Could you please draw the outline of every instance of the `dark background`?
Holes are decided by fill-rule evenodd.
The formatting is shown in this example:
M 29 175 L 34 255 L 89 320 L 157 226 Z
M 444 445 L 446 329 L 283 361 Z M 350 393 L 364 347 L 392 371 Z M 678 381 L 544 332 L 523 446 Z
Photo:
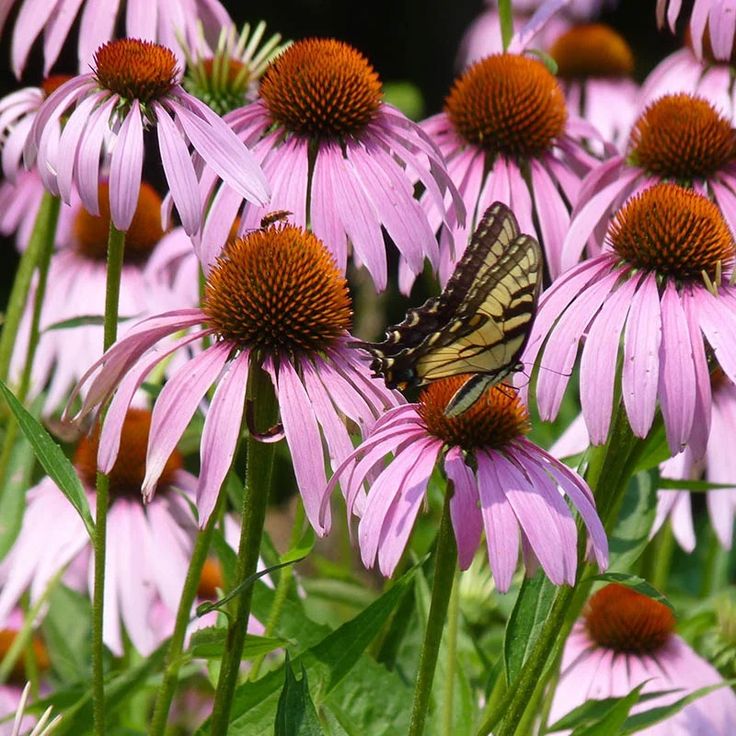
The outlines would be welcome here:
M 481 0 L 225 0 L 224 4 L 237 23 L 265 21 L 270 32 L 280 32 L 285 39 L 297 39 L 312 36 L 332 36 L 354 45 L 370 59 L 384 82 L 409 81 L 420 90 L 427 116 L 439 110 L 455 74 L 457 50 L 464 30 L 484 7 Z M 655 20 L 655 0 L 620 0 L 616 8 L 603 13 L 599 19 L 617 28 L 631 44 L 637 60 L 636 77 L 642 80 L 656 63 L 680 45 L 668 30 L 658 31 Z M 5 95 L 23 85 L 37 85 L 41 78 L 41 57 L 39 48 L 19 84 L 9 69 L 10 30 L 14 25 L 17 7 L 7 21 L 5 31 L 0 41 L 0 95 Z M 4 305 L 16 264 L 15 250 L 9 241 L 0 239 L 0 305 Z M 74 73 L 76 69 L 76 36 L 71 36 L 53 72 Z

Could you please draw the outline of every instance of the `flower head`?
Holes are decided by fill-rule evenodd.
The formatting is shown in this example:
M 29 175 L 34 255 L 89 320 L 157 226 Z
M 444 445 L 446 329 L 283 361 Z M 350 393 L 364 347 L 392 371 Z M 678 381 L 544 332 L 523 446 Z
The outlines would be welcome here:
M 268 190 L 262 172 L 246 147 L 212 110 L 184 90 L 179 83 L 180 72 L 173 51 L 159 44 L 133 39 L 123 39 L 105 44 L 97 50 L 92 72 L 74 78 L 59 87 L 42 105 L 33 123 L 25 149 L 26 165 L 36 162 L 45 187 L 68 203 L 75 187 L 85 207 L 93 214 L 99 214 L 98 185 L 101 156 L 109 166 L 110 206 L 112 221 L 118 230 L 127 231 L 134 213 L 141 182 L 144 130 L 155 127 L 165 176 L 184 228 L 188 234 L 194 233 L 200 225 L 204 207 L 198 184 L 202 161 L 241 196 L 261 204 L 267 200 Z M 190 143 L 201 159 L 197 168 L 189 155 Z M 62 128 L 60 122 L 62 116 L 68 116 Z
M 562 265 L 564 270 L 575 264 L 586 246 L 595 254 L 599 253 L 611 214 L 633 195 L 657 181 L 673 181 L 697 188 L 718 204 L 732 231 L 736 231 L 736 196 L 733 191 L 736 181 L 736 135 L 728 118 L 718 112 L 710 102 L 686 93 L 665 95 L 649 105 L 636 121 L 630 133 L 627 154 L 614 157 L 591 170 L 582 185 L 579 203 L 574 209 L 572 223 L 562 248 Z
M 456 80 L 446 100 L 445 111 L 423 122 L 424 130 L 435 139 L 448 162 L 448 169 L 457 183 L 468 213 L 482 213 L 491 202 L 497 200 L 509 205 L 517 215 L 522 232 L 532 232 L 543 246 L 552 276 L 559 272 L 559 248 L 569 221 L 568 202 L 576 201 L 580 177 L 594 160 L 573 136 L 596 140 L 599 136 L 595 130 L 578 119 L 569 117 L 563 92 L 557 81 L 542 63 L 530 57 L 507 53 L 489 56 L 470 67 Z M 442 261 L 440 274 L 443 281 L 449 277 L 456 259 L 461 256 L 474 223 L 470 217 L 466 226 L 454 220 L 442 233 Z M 423 202 L 431 214 L 435 207 L 428 197 Z M 435 217 L 434 223 L 438 228 L 441 222 Z
M 208 38 L 215 39 L 222 28 L 233 24 L 219 0 L 152 0 L 147 4 L 131 0 L 113 0 L 105 5 L 104 10 L 94 0 L 77 0 L 71 6 L 64 0 L 50 0 L 41 8 L 31 0 L 7 0 L 0 11 L 0 32 L 12 6 L 18 4 L 20 8 L 13 33 L 11 52 L 13 71 L 20 77 L 36 39 L 43 33 L 44 74 L 48 74 L 58 57 L 81 6 L 78 45 L 79 70 L 86 71 L 93 60 L 95 49 L 114 38 L 118 15 L 125 8 L 125 35 L 163 44 L 175 50 L 181 59 L 180 38 L 191 44 L 204 29 Z
M 551 724 L 587 700 L 623 697 L 641 684 L 643 693 L 674 690 L 670 693 L 634 706 L 631 713 L 639 713 L 668 705 L 702 687 L 723 682 L 719 673 L 674 633 L 675 620 L 671 610 L 664 604 L 622 585 L 612 584 L 602 588 L 591 597 L 582 619 L 576 623 L 563 651 L 560 679 L 557 686 L 550 714 Z M 641 732 L 651 736 L 731 733 L 736 727 L 736 696 L 729 687 L 723 687 L 689 704 L 666 720 Z
M 439 249 L 431 227 L 413 192 L 418 180 L 446 218 L 445 192 L 455 193 L 440 153 L 425 133 L 397 110 L 383 102 L 381 80 L 366 58 L 355 49 L 337 40 L 313 38 L 293 43 L 270 63 L 263 76 L 257 101 L 226 116 L 228 122 L 259 158 L 274 190 L 269 208 L 290 211 L 296 225 L 309 226 L 329 248 L 340 269 L 345 272 L 349 241 L 357 261 L 366 267 L 378 289 L 386 288 L 388 273 L 383 227 L 396 245 L 411 275 L 423 271 L 425 257 L 436 267 Z M 231 223 L 239 218 L 239 235 L 257 226 L 267 209 L 247 203 L 241 213 L 242 197 L 225 190 L 213 198 L 198 250 L 205 268 L 209 268 L 228 237 Z
M 81 385 L 94 373 L 80 416 L 84 416 L 114 393 L 102 432 L 98 462 L 104 472 L 113 466 L 118 450 L 121 419 L 138 387 L 157 363 L 184 346 L 208 336 L 212 343 L 176 370 L 164 386 L 154 406 L 142 493 L 151 500 L 167 459 L 211 386 L 217 384 L 205 421 L 200 452 L 201 468 L 196 497 L 200 524 L 206 524 L 233 457 L 241 430 L 249 372 L 261 366 L 271 378 L 279 405 L 284 435 L 291 451 L 295 473 L 309 519 L 318 531 L 324 534 L 330 523 L 319 518 L 319 491 L 325 485 L 324 446 L 335 468 L 353 448 L 343 415 L 365 431 L 387 408 L 398 403 L 394 394 L 369 377 L 366 362 L 348 348 L 351 313 L 345 280 L 324 245 L 311 233 L 289 224 L 256 230 L 230 242 L 207 275 L 203 308 L 168 312 L 138 323 L 88 371 Z M 201 324 L 193 333 L 177 338 L 162 351 L 151 350 L 162 338 Z
M 59 229 L 63 236 L 63 246 L 52 256 L 40 321 L 41 334 L 32 371 L 32 391 L 34 395 L 46 389 L 45 408 L 52 411 L 67 399 L 70 390 L 102 352 L 103 330 L 101 322 L 105 301 L 107 240 L 110 222 L 110 186 L 104 181 L 98 186 L 99 216 L 94 216 L 84 209 L 76 196 Z M 182 253 L 191 253 L 190 241 L 181 228 L 165 233 L 160 224 L 161 197 L 148 183 L 142 182 L 134 215 L 127 233 L 120 291 L 119 314 L 126 329 L 132 318 L 140 319 L 181 304 L 192 306 L 197 303 L 196 288 L 183 288 L 176 278 Z M 20 327 L 18 339 L 11 363 L 11 374 L 19 377 L 24 365 L 35 294 L 32 289 Z
M 450 507 L 461 569 L 469 567 L 485 529 L 490 564 L 498 589 L 504 593 L 509 588 L 517 563 L 520 539 L 527 567 L 534 569 L 539 563 L 554 584 L 574 583 L 577 560 L 577 532 L 570 507 L 564 501 L 565 494 L 580 513 L 591 537 L 592 551 L 601 568 L 607 564 L 607 539 L 595 511 L 592 494 L 581 477 L 525 438 L 528 427 L 528 415 L 518 396 L 506 385 L 490 387 L 468 411 L 450 419 L 444 413 L 449 401 L 468 376 L 460 376 L 433 382 L 421 394 L 419 403 L 398 407 L 381 418 L 363 443 L 343 462 L 328 485 L 323 498 L 323 507 L 327 509 L 330 493 L 337 483 L 341 483 L 349 511 L 360 515 L 359 540 L 363 562 L 368 568 L 377 563 L 382 573 L 391 576 L 405 548 L 434 469 L 439 466 L 452 484 Z M 370 487 L 366 495 L 362 485 L 370 478 Z M 386 466 L 382 465 L 387 454 L 394 456 Z
M 602 254 L 566 272 L 542 297 L 523 361 L 531 367 L 543 350 L 536 390 L 538 404 L 543 419 L 556 417 L 580 344 L 585 334 L 580 371 L 580 391 L 583 414 L 593 444 L 605 442 L 610 423 L 620 341 L 623 333 L 623 361 L 620 379 L 624 405 L 634 434 L 644 438 L 651 428 L 657 403 L 661 408 L 671 454 L 679 453 L 689 442 L 696 458 L 704 454 L 710 425 L 711 397 L 709 370 L 719 363 L 728 377 L 736 378 L 736 355 L 733 350 L 736 321 L 736 290 L 724 273 L 732 268 L 735 253 L 733 238 L 716 205 L 701 194 L 669 183 L 658 184 L 631 199 L 617 214 L 608 235 L 609 241 Z
M 123 416 L 118 458 L 110 470 L 111 499 L 108 517 L 108 554 L 106 560 L 106 612 L 103 630 L 104 643 L 118 656 L 123 652 L 121 621 L 130 640 L 139 652 L 147 655 L 171 632 L 152 626 L 157 606 L 164 606 L 172 620 L 178 604 L 191 554 L 196 525 L 191 513 L 188 498 L 196 484 L 196 478 L 182 469 L 182 457 L 174 450 L 165 460 L 157 497 L 147 508 L 141 503 L 140 491 L 145 471 L 145 454 L 151 423 L 151 412 L 133 408 Z M 4 621 L 26 589 L 30 590 L 31 601 L 38 599 L 55 573 L 69 565 L 81 565 L 86 573 L 91 573 L 91 543 L 81 518 L 52 480 L 46 477 L 28 493 L 28 501 L 19 536 L 0 568 L 0 577 L 4 582 L 0 595 L 0 621 Z M 96 458 L 101 434 L 98 427 L 91 436 L 81 439 L 72 460 L 93 509 L 95 504 Z M 88 574 L 89 590 L 91 595 L 93 576 Z
M 634 67 L 633 53 L 624 38 L 610 27 L 599 22 L 574 26 L 557 37 L 548 51 L 558 66 L 557 73 L 571 113 L 588 121 L 599 131 L 604 140 L 620 144 L 625 141 L 636 113 L 639 90 L 638 86 L 631 78 Z
M 233 26 L 222 29 L 215 48 L 211 49 L 202 32 L 198 39 L 198 43 L 190 49 L 185 49 L 187 67 L 183 85 L 187 91 L 204 102 L 219 114 L 223 115 L 255 100 L 259 81 L 271 61 L 284 50 L 287 44 L 282 45 L 280 33 L 273 35 L 258 48 L 266 28 L 265 23 L 261 21 L 251 32 L 250 24 L 245 24 L 239 36 Z

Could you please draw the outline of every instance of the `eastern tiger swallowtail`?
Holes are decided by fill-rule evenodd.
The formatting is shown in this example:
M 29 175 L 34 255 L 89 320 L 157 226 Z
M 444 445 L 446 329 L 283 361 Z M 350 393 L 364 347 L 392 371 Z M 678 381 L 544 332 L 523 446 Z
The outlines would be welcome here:
M 534 315 L 541 279 L 542 255 L 537 240 L 520 232 L 515 216 L 506 205 L 496 201 L 488 208 L 473 235 L 470 243 L 442 293 L 428 300 L 419 308 L 409 310 L 403 322 L 388 328 L 385 341 L 378 343 L 354 343 L 374 356 L 370 367 L 376 377 L 382 374 L 388 387 L 403 389 L 423 385 L 434 380 L 467 373 L 475 374 L 453 395 L 445 411 L 447 416 L 456 416 L 470 408 L 488 386 L 498 383 L 511 373 L 521 368 L 518 359 L 526 343 Z

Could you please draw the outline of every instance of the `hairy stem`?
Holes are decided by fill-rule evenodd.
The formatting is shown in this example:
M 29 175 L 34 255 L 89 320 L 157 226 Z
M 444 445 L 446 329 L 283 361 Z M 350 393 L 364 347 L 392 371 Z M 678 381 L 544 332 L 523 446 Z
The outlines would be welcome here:
M 106 547 L 106 529 L 109 500 L 109 477 L 98 472 L 96 487 L 96 515 L 95 536 L 93 541 L 94 555 L 94 580 L 92 622 L 92 667 L 93 681 L 92 685 L 94 732 L 96 736 L 104 736 L 105 730 L 104 653 L 103 632 Z M 107 350 L 115 341 L 117 334 L 120 285 L 123 263 L 125 240 L 125 233 L 117 230 L 111 223 L 108 237 L 107 258 L 107 270 L 104 327 L 103 349 Z
M 457 552 L 456 544 L 450 516 L 450 499 L 452 495 L 452 484 L 448 483 L 435 553 L 435 567 L 430 608 L 425 635 L 420 655 L 408 736 L 423 736 L 434 676 L 456 568 Z
M 243 496 L 241 531 L 235 580 L 236 588 L 256 572 L 271 483 L 275 443 L 262 443 L 249 436 L 247 443 L 247 457 L 246 480 Z M 253 585 L 243 587 L 235 602 L 235 610 L 230 620 L 212 714 L 211 729 L 212 736 L 223 736 L 227 735 L 232 700 L 237 683 L 251 606 Z M 275 422 L 277 414 L 277 404 L 269 377 L 259 366 L 251 365 L 248 396 L 254 401 L 256 428 L 270 426 Z

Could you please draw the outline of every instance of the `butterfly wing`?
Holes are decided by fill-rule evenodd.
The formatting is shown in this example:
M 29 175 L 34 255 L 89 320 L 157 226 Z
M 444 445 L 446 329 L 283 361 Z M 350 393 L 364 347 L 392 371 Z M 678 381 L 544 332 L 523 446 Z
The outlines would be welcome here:
M 386 340 L 381 343 L 361 343 L 374 357 L 372 367 L 374 373 L 383 375 L 389 387 L 420 385 L 436 379 L 466 373 L 482 373 L 496 382 L 515 369 L 519 355 L 525 344 L 539 289 L 542 256 L 538 244 L 530 236 L 520 235 L 515 217 L 509 208 L 497 201 L 487 210 L 442 294 L 429 300 L 420 308 L 410 310 L 402 323 L 389 328 Z

